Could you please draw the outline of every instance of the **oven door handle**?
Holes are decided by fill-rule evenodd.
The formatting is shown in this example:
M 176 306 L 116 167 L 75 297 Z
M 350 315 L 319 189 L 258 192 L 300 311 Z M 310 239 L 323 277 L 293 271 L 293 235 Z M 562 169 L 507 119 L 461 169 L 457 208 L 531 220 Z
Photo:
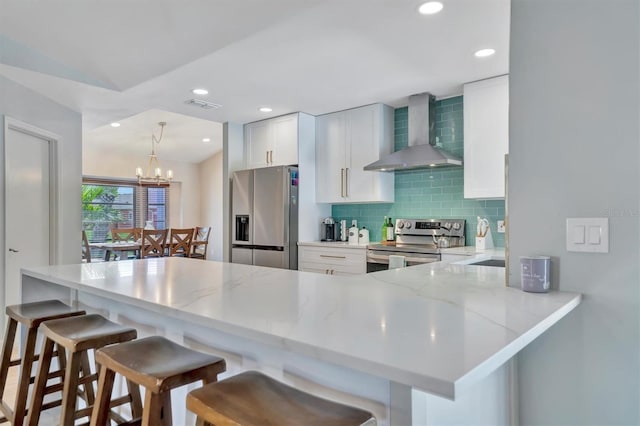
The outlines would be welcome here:
M 432 263 L 440 261 L 440 259 L 436 257 L 405 257 L 405 261 L 408 265 L 409 263 L 420 264 L 425 264 Z
M 440 261 L 439 256 L 432 257 L 405 257 L 405 261 L 408 265 L 409 263 L 416 264 L 423 264 L 432 263 Z M 385 255 L 367 254 L 367 263 L 385 264 L 389 263 L 389 255 Z
M 367 257 L 367 261 L 368 263 L 387 264 L 389 263 L 389 259 L 388 255 L 384 255 L 368 254 Z

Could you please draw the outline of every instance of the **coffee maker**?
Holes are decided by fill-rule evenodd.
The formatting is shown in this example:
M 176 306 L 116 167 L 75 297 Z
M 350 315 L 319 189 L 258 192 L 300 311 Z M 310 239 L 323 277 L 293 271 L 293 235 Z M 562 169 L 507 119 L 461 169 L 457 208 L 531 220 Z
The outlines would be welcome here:
M 324 219 L 321 225 L 321 241 L 337 241 L 337 226 L 333 218 L 329 217 L 329 218 Z

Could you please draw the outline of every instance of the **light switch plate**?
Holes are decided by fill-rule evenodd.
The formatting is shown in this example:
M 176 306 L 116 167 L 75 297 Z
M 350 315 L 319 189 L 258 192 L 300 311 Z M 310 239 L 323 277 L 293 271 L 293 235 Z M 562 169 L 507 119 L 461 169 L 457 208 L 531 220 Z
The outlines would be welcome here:
M 498 220 L 497 223 L 497 232 L 500 233 L 505 233 L 506 230 L 505 225 L 505 221 L 503 220 Z
M 576 252 L 609 253 L 609 222 L 608 218 L 567 218 L 566 223 L 566 243 L 567 251 Z

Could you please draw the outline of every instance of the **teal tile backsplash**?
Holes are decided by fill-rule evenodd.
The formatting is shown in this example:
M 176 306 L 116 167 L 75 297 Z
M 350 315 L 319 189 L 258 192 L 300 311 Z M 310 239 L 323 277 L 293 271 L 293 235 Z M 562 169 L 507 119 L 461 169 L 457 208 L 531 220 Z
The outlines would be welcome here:
M 332 216 L 337 220 L 347 219 L 349 225 L 352 219 L 357 219 L 359 227 L 365 226 L 370 232 L 371 241 L 379 241 L 381 237 L 381 228 L 384 215 L 395 218 L 464 218 L 467 222 L 465 233 L 467 245 L 474 245 L 477 215 L 489 219 L 495 247 L 504 247 L 504 235 L 496 232 L 497 220 L 504 220 L 505 210 L 504 200 L 472 200 L 464 199 L 463 192 L 464 177 L 463 168 L 443 168 L 445 169 L 400 171 L 395 171 L 395 204 L 341 204 L 332 206 Z M 463 97 L 459 96 L 436 101 L 436 135 L 441 148 L 463 158 Z M 395 110 L 394 121 L 394 146 L 396 151 L 408 145 L 408 108 L 404 107 Z

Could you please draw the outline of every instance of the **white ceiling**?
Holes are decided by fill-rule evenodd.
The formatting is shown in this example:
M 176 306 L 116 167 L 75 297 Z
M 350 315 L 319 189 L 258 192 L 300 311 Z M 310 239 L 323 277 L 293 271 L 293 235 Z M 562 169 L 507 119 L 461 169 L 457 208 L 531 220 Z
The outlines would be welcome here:
M 105 2 L 62 0 L 35 2 L 0 0 L 0 74 L 83 114 L 84 149 L 108 145 L 138 153 L 148 152 L 150 133 L 158 121 L 168 121 L 167 129 L 181 145 L 168 142 L 161 151 L 179 161 L 199 162 L 209 156 L 219 141 L 221 131 L 209 147 L 203 148 L 201 129 L 186 116 L 222 123 L 226 121 L 243 123 L 300 110 L 315 115 L 380 101 L 395 106 L 406 105 L 408 94 L 429 91 L 440 97 L 461 93 L 463 83 L 506 73 L 508 66 L 510 0 L 442 0 L 445 9 L 437 15 L 423 16 L 415 12 L 421 0 L 146 0 Z M 183 103 L 196 96 L 189 91 L 196 87 L 206 87 L 210 94 L 201 98 L 224 105 L 216 110 L 203 110 Z M 498 52 L 490 58 L 476 59 L 472 52 L 485 47 L 492 47 Z M 268 115 L 257 111 L 263 104 L 274 108 Z M 124 125 L 114 130 L 107 124 L 118 120 Z

